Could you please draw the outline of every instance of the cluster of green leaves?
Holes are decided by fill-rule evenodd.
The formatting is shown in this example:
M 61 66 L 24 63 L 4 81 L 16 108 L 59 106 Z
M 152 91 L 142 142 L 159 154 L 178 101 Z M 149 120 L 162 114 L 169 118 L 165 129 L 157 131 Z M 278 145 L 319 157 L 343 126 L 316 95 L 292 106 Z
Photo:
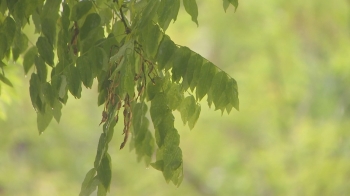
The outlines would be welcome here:
M 1 0 L 0 59 L 10 58 L 17 60 L 23 52 L 23 66 L 25 74 L 32 72 L 30 80 L 30 95 L 33 106 L 37 112 L 37 121 L 39 133 L 44 131 L 53 118 L 58 122 L 60 121 L 62 105 L 67 103 L 68 92 L 76 98 L 81 98 L 82 85 L 91 89 L 95 77 L 98 82 L 98 105 L 105 105 L 102 116 L 103 130 L 100 137 L 94 166 L 87 174 L 83 182 L 80 195 L 89 195 L 98 188 L 98 195 L 106 195 L 111 181 L 111 158 L 108 153 L 109 143 L 113 136 L 115 126 L 119 118 L 119 111 L 123 109 L 124 125 L 124 141 L 119 148 L 124 148 L 131 131 L 132 135 L 130 146 L 134 148 L 138 157 L 162 172 L 167 182 L 171 181 L 176 185 L 180 185 L 183 175 L 183 167 L 182 152 L 179 146 L 180 137 L 174 126 L 174 117 L 172 113 L 175 109 L 180 112 L 183 123 L 193 128 L 199 116 L 201 109 L 198 103 L 206 94 L 209 107 L 214 103 L 215 109 L 230 112 L 234 106 L 238 111 L 238 93 L 236 81 L 203 57 L 186 47 L 176 45 L 165 33 L 171 21 L 176 20 L 180 7 L 180 0 L 163 0 L 159 1 L 143 0 L 97 0 L 93 1 L 55 0 L 14 0 Z M 40 34 L 35 44 L 28 49 L 28 39 L 22 31 L 23 27 L 31 21 L 34 23 L 36 32 Z M 182 0 L 186 11 L 198 26 L 198 8 L 195 0 Z M 148 108 L 146 102 L 150 102 L 150 113 L 155 132 L 155 140 L 149 128 L 149 122 L 146 116 Z M 237 8 L 238 0 L 222 0 L 225 11 L 230 4 Z M 2 71 L 0 79 L 4 84 L 12 85 Z M 151 164 L 151 157 L 157 145 L 156 161 Z M 4 67 L 5 63 L 1 62 L 0 67 Z

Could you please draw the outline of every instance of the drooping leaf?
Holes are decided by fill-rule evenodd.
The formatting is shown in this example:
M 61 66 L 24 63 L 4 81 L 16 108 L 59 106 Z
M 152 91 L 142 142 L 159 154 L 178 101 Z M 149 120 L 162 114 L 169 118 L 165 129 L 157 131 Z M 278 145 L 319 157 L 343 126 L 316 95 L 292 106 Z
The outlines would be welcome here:
M 172 66 L 173 64 L 172 71 L 172 77 L 173 81 L 178 82 L 179 82 L 182 76 L 183 78 L 185 74 L 188 66 L 188 62 L 191 55 L 191 51 L 189 48 L 185 47 L 179 47 L 181 48 L 177 49 L 172 60 Z
M 87 16 L 83 25 L 80 30 L 80 39 L 83 40 L 87 38 L 90 33 L 91 32 L 95 29 L 100 25 L 101 20 L 100 16 L 96 13 L 92 13 Z
M 46 128 L 47 128 L 51 121 L 53 117 L 52 110 L 50 106 L 46 105 L 44 114 L 43 112 L 37 112 L 37 125 L 39 132 L 39 134 L 43 133 Z
M 46 65 L 44 61 L 41 57 L 42 56 L 35 56 L 35 65 L 37 72 L 38 75 L 40 80 L 42 83 L 46 82 L 47 76 L 47 69 Z
M 110 62 L 118 62 L 123 56 L 129 54 L 131 50 L 132 52 L 134 49 L 134 45 L 133 41 L 135 40 L 129 40 L 127 41 L 121 46 L 116 54 L 110 57 Z M 114 72 L 117 70 L 119 70 L 123 67 L 119 65 L 118 65 L 117 69 Z M 113 72 L 112 76 L 114 74 Z
M 196 110 L 196 102 L 194 97 L 192 96 L 187 96 L 182 102 L 178 109 L 180 111 L 182 122 L 183 120 L 184 125 L 188 122 L 191 117 L 195 114 Z
M 112 177 L 111 170 L 111 159 L 109 154 L 107 153 L 105 153 L 97 170 L 97 174 L 100 181 L 108 192 L 111 181 L 111 175 Z
M 7 39 L 5 34 L 0 32 L 0 59 L 3 59 L 5 55 L 8 48 L 8 46 Z
M 171 180 L 174 184 L 178 186 L 181 184 L 182 178 L 182 152 L 180 148 L 178 147 L 175 147 L 171 148 L 165 148 L 164 153 L 164 167 L 163 174 L 165 178 L 166 181 L 169 182 Z
M 36 46 L 40 55 L 45 61 L 48 65 L 53 66 L 54 64 L 54 57 L 53 46 L 51 45 L 46 37 L 41 37 L 43 36 L 39 37 L 37 41 Z
M 32 103 L 33 107 L 38 111 L 42 112 L 44 111 L 43 104 L 40 98 L 41 90 L 41 83 L 39 78 L 37 74 L 36 73 L 32 73 L 30 80 L 30 86 L 29 88 L 30 92 L 30 96 Z
M 94 163 L 94 168 L 97 169 L 98 169 L 98 168 L 105 153 L 106 149 L 106 135 L 105 133 L 101 133 L 99 140 L 97 151 Z
M 12 51 L 13 59 L 16 60 L 20 57 L 18 56 L 25 51 L 27 51 L 26 50 L 28 46 L 28 38 L 24 33 L 20 32 L 17 30 L 15 35 L 14 40 L 12 44 Z
M 164 161 L 163 160 L 159 160 L 153 163 L 151 163 L 151 166 L 156 169 L 160 171 L 163 171 L 164 169 Z
M 174 43 L 169 37 L 170 36 L 165 35 L 163 38 L 163 39 L 159 46 L 157 57 L 156 59 L 158 63 L 158 67 L 160 70 L 164 69 L 174 53 L 177 49 L 176 45 Z
M 123 92 L 128 93 L 131 98 L 134 94 L 134 77 L 135 73 L 133 71 L 132 67 L 135 66 L 133 62 L 133 57 L 129 57 L 131 56 L 131 54 L 125 57 L 124 56 L 123 66 L 122 64 L 123 68 L 122 67 L 121 72 L 120 87 L 122 91 Z
M 158 1 L 148 1 L 145 7 L 143 6 L 139 6 L 142 7 L 144 7 L 143 10 L 139 16 L 136 20 L 139 19 L 139 21 L 138 23 L 134 23 L 132 24 L 139 25 L 139 27 L 137 28 L 143 29 L 145 25 L 149 24 L 156 16 L 157 12 L 160 2 Z M 138 3 L 143 3 L 146 1 L 141 1 Z M 143 8 L 139 8 L 141 9 Z M 133 27 L 135 26 L 131 26 Z
M 34 46 L 30 48 L 24 56 L 23 61 L 23 65 L 25 74 L 27 74 L 29 70 L 32 66 L 34 64 L 35 58 L 37 55 L 38 51 L 36 47 L 37 46 Z
M 161 41 L 163 37 L 163 33 L 160 30 L 158 26 L 153 24 L 150 22 L 149 24 L 144 27 L 141 36 L 143 47 L 145 51 L 147 56 L 152 59 L 156 56 L 158 50 L 159 44 Z
M 162 0 L 159 5 L 157 15 L 158 13 L 158 22 L 161 28 L 162 28 L 165 32 L 168 27 L 171 21 L 172 20 L 176 21 L 178 13 L 180 6 L 180 0 Z
M 97 196 L 106 196 L 107 195 L 107 191 L 105 187 L 101 182 L 98 186 L 97 192 Z
M 33 12 L 32 17 L 33 22 L 35 27 L 35 33 L 40 33 L 41 31 L 41 23 L 40 14 L 37 12 Z
M 58 94 L 60 98 L 64 99 L 63 98 L 67 95 L 67 86 L 68 82 L 67 84 L 67 79 L 65 75 L 61 75 L 60 78 L 61 76 L 61 81 Z
M 149 82 L 147 85 L 147 89 L 146 87 L 147 93 L 147 98 L 148 100 L 152 100 L 155 96 L 155 95 L 161 91 L 164 83 L 165 78 L 155 77 L 154 79 L 153 77 L 153 82 Z
M 167 113 L 171 112 L 170 108 L 167 105 L 166 99 L 166 95 L 163 93 L 157 93 L 151 102 L 150 112 L 154 126 L 157 127 Z
M 93 62 L 92 69 L 94 78 L 95 77 L 99 75 L 102 70 L 107 71 L 108 65 L 108 58 L 106 53 L 103 49 L 99 47 L 95 47 L 94 49 L 95 53 L 95 59 L 91 59 L 91 61 Z
M 69 69 L 68 88 L 71 93 L 74 97 L 79 99 L 81 97 L 81 93 L 82 89 L 81 84 L 82 83 L 80 77 L 79 71 L 77 67 L 73 66 L 72 65 Z
M 75 4 L 73 8 L 72 7 L 71 21 L 77 21 L 83 17 L 83 16 L 89 12 L 93 5 L 91 1 L 80 1 L 76 4 Z
M 206 62 L 208 63 L 203 64 L 201 68 L 198 84 L 196 88 L 196 96 L 198 100 L 201 100 L 205 95 L 208 91 L 210 89 L 213 78 L 215 75 L 216 71 L 216 67 L 210 62 Z
M 56 21 L 53 20 L 55 19 L 49 18 L 42 18 L 41 23 L 42 32 L 45 36 L 50 44 L 53 46 L 55 45 L 56 35 Z
M 229 6 L 230 2 L 227 0 L 223 0 L 223 7 L 225 12 L 226 12 Z
M 147 166 L 148 165 L 149 165 L 151 160 L 154 149 L 154 139 L 148 127 L 149 127 L 149 121 L 147 117 L 145 116 L 147 111 L 147 106 L 143 101 L 142 103 L 138 103 L 134 105 L 133 110 L 133 135 L 134 143 L 138 161 L 140 161 L 143 157 Z
M 168 102 L 169 109 L 176 110 L 181 103 L 184 98 L 183 91 L 181 86 L 177 84 L 171 84 L 170 88 L 167 91 L 166 89 L 166 94 Z
M 44 96 L 45 100 L 46 103 L 50 105 L 49 106 L 53 109 L 54 107 L 55 99 L 56 97 L 53 89 L 50 83 L 46 82 L 42 85 L 42 92 Z
M 210 91 L 208 94 L 210 93 L 213 98 L 213 101 L 217 109 L 218 107 L 218 106 L 222 104 L 223 105 L 227 105 L 225 104 L 219 103 L 220 99 L 224 92 L 226 87 L 226 85 L 228 81 L 228 77 L 226 73 L 222 71 L 216 73 L 213 79 L 211 86 Z
M 0 81 L 1 81 L 5 84 L 6 84 L 11 87 L 13 87 L 13 86 L 9 79 L 5 77 L 1 72 L 0 75 Z
M 193 23 L 194 21 L 197 25 L 198 27 L 198 19 L 197 21 L 198 13 L 198 7 L 196 1 L 197 0 L 183 0 L 183 4 L 187 13 L 191 16 Z
M 58 124 L 60 121 L 60 120 L 62 113 L 61 114 L 62 104 L 57 100 L 59 99 L 55 99 L 53 107 L 53 116 Z
M 201 110 L 201 106 L 198 104 L 196 104 L 196 108 L 194 114 L 190 117 L 189 117 L 188 121 L 188 125 L 191 130 L 193 129 L 199 117 Z
M 224 0 L 224 6 L 226 5 L 225 2 L 226 1 L 227 1 L 235 7 L 235 11 L 237 9 L 238 5 L 238 0 Z M 227 7 L 225 10 L 226 12 Z M 225 8 L 226 7 L 224 7 L 224 8 Z
M 86 87 L 90 89 L 93 83 L 93 78 L 92 71 L 90 66 L 89 59 L 84 56 L 79 56 L 76 61 L 76 65 L 78 70 L 79 70 L 79 74 L 82 81 L 85 86 Z
M 45 1 L 45 3 L 42 10 L 41 15 L 41 19 L 47 18 L 51 18 L 54 20 L 52 21 L 57 21 L 57 20 L 59 16 L 59 12 L 60 6 L 62 2 L 61 0 L 48 0 L 50 1 Z
M 200 72 L 200 69 L 203 62 L 203 57 L 196 53 L 194 53 L 190 58 L 188 61 L 187 66 L 186 72 L 183 78 L 183 82 L 182 83 L 184 90 L 186 90 L 190 87 L 196 73 L 196 72 Z M 192 86 L 196 86 L 196 83 L 195 85 Z M 197 80 L 199 79 L 197 78 L 196 78 Z M 199 74 L 198 75 L 199 77 Z M 193 89 L 192 90 L 193 92 Z
M 4 33 L 7 39 L 7 44 L 10 46 L 12 43 L 14 39 L 14 37 L 16 33 L 16 22 L 9 16 L 7 16 L 3 22 L 2 26 L 2 30 Z
M 94 178 L 93 174 L 94 176 L 96 172 L 96 170 L 93 170 L 94 168 L 87 173 L 84 179 L 79 196 L 88 196 L 92 194 L 96 189 L 100 183 L 99 179 L 98 179 L 96 175 Z
M 226 95 L 229 100 L 231 105 L 236 109 L 239 110 L 239 106 L 238 91 L 237 83 L 232 77 L 228 82 L 225 91 L 226 91 Z
M 107 99 L 108 93 L 107 95 L 107 90 L 104 89 L 100 91 L 98 95 L 98 106 L 102 105 L 103 104 L 104 104 Z

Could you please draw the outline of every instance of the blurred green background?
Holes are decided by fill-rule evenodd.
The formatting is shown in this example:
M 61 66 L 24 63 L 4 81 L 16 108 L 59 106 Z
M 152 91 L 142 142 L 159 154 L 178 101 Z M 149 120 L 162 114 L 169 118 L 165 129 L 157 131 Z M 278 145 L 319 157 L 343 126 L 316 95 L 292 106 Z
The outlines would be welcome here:
M 342 0 L 297 0 L 293 1 L 275 0 L 258 1 L 250 0 L 241 1 L 235 14 L 232 6 L 224 13 L 221 0 L 197 1 L 199 8 L 199 28 L 194 24 L 182 8 L 179 14 L 178 21 L 170 27 L 167 33 L 178 44 L 187 46 L 213 62 L 237 80 L 239 86 L 240 112 L 234 111 L 229 115 L 210 109 L 206 106 L 206 101 L 202 101 L 202 112 L 195 128 L 191 131 L 183 125 L 177 112 L 177 128 L 181 136 L 184 164 L 184 180 L 179 188 L 166 183 L 161 173 L 153 168 L 147 168 L 144 163 L 137 163 L 135 153 L 127 148 L 119 151 L 119 146 L 123 139 L 121 126 L 117 127 L 110 149 L 113 171 L 111 190 L 111 195 L 278 195 L 350 195 L 350 1 Z M 101 119 L 102 107 L 97 108 L 96 87 L 83 91 L 82 99 L 76 101 L 72 96 L 64 108 L 60 124 L 53 121 L 43 135 L 39 135 L 36 129 L 36 115 L 29 98 L 29 77 L 25 77 L 20 62 L 8 65 L 5 71 L 16 88 L 12 89 L 2 85 L 0 100 L 0 195 L 33 196 L 77 195 L 86 172 L 92 168 L 99 136 L 102 130 L 98 125 Z

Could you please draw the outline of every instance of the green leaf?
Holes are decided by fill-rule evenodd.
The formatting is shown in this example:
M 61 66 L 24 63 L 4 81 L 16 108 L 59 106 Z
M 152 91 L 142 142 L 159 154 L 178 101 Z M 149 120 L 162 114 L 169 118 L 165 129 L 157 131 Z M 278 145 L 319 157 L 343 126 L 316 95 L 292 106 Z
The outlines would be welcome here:
M 84 56 L 79 56 L 76 61 L 76 65 L 78 70 L 79 70 L 79 74 L 82 81 L 86 88 L 91 88 L 93 83 L 93 78 L 92 71 L 90 66 L 89 59 Z
M 45 63 L 43 59 L 39 56 L 35 56 L 35 64 L 37 72 L 38 75 L 41 82 L 46 82 L 47 76 L 47 68 Z
M 160 70 L 164 69 L 166 65 L 169 61 L 177 49 L 178 49 L 174 43 L 169 37 L 170 36 L 165 35 L 163 38 L 162 42 L 160 43 L 157 55 L 157 59 L 158 65 L 159 70 Z
M 223 7 L 225 12 L 226 12 L 228 7 L 229 7 L 229 3 L 230 4 L 228 0 L 223 0 Z
M 163 171 L 164 169 L 164 161 L 162 160 L 158 160 L 160 161 L 157 161 L 154 163 L 149 164 L 154 168 L 160 171 Z
M 196 104 L 196 108 L 194 113 L 188 120 L 188 125 L 191 130 L 193 129 L 199 117 L 201 110 L 201 106 L 198 104 Z
M 172 65 L 173 63 L 172 72 L 172 80 L 175 82 L 179 82 L 181 78 L 182 76 L 183 78 L 186 73 L 186 70 L 188 66 L 188 62 L 191 55 L 191 51 L 189 48 L 185 47 L 180 47 L 175 53 L 173 58 L 172 59 Z
M 62 2 L 62 0 L 47 0 L 49 1 L 45 1 L 45 3 L 43 7 L 41 15 L 41 19 L 48 18 L 52 18 L 54 22 L 55 21 L 58 19 L 59 15 L 58 13 L 59 13 L 60 6 Z
M 153 118 L 151 115 L 152 119 L 152 120 L 155 127 L 155 136 L 156 142 L 159 148 L 160 148 L 165 144 L 164 140 L 165 141 L 167 134 L 168 134 L 172 131 L 176 130 L 174 127 L 174 117 L 170 110 L 169 110 L 164 113 L 159 115 L 159 116 Z M 157 122 L 157 119 L 159 121 L 155 126 L 155 122 Z M 175 139 L 177 138 L 172 138 Z
M 33 107 L 37 110 L 41 112 L 43 112 L 44 111 L 43 104 L 40 98 L 41 90 L 41 83 L 39 78 L 37 74 L 33 73 L 32 74 L 30 80 L 30 86 L 29 88 L 30 92 L 30 96 L 32 103 Z
M 0 81 L 1 81 L 5 84 L 6 84 L 11 87 L 13 87 L 13 86 L 9 79 L 7 79 L 1 72 L 0 75 Z
M 5 20 L 4 19 L 1 29 L 2 27 L 2 30 L 6 36 L 8 46 L 10 46 L 12 43 L 16 34 L 16 22 L 9 16 L 7 16 Z
M 27 51 L 26 50 L 28 46 L 28 40 L 27 36 L 24 33 L 17 31 L 16 32 L 12 46 L 12 51 L 13 59 L 16 60 L 20 57 L 18 56 L 25 51 Z
M 38 33 L 38 35 L 41 31 L 41 21 L 39 13 L 35 12 L 33 12 L 32 17 L 33 22 L 35 27 L 35 33 Z
M 224 6 L 225 6 L 225 1 L 227 1 L 235 7 L 235 11 L 237 9 L 238 5 L 238 0 L 224 0 Z M 226 9 L 225 10 L 226 12 Z M 225 8 L 225 7 L 224 7 L 224 8 Z
M 107 191 L 103 184 L 101 183 L 98 185 L 97 196 L 106 196 L 107 195 Z
M 191 16 L 193 23 L 194 21 L 197 25 L 198 27 L 198 19 L 197 21 L 198 13 L 198 9 L 197 5 L 196 0 L 183 0 L 183 4 L 187 13 Z
M 90 11 L 93 5 L 91 1 L 80 1 L 76 4 L 75 4 L 73 8 L 72 7 L 71 21 L 77 21 L 83 17 L 86 14 Z
M 153 124 L 156 128 L 160 123 L 166 114 L 171 112 L 170 108 L 167 106 L 166 97 L 165 93 L 157 93 L 151 102 L 150 112 L 153 123 Z
M 164 153 L 164 167 L 163 174 L 165 178 L 166 181 L 169 182 L 171 180 L 174 184 L 178 186 L 181 183 L 182 179 L 182 152 L 180 148 L 178 147 L 171 147 L 173 148 L 168 147 L 170 148 L 165 148 Z
M 37 125 L 39 132 L 39 134 L 43 133 L 46 128 L 47 128 L 51 121 L 53 117 L 52 110 L 50 107 L 51 106 L 46 105 L 44 114 L 43 112 L 37 112 Z
M 146 165 L 149 165 L 151 160 L 154 149 L 154 139 L 148 127 L 149 127 L 149 121 L 147 117 L 146 118 L 147 106 L 144 102 L 141 103 L 136 103 L 133 108 L 133 121 L 132 119 L 133 127 L 133 136 L 135 146 L 135 150 L 138 157 L 138 161 L 140 161 L 144 156 L 144 158 Z
M 106 149 L 106 135 L 105 133 L 101 133 L 99 140 L 97 151 L 94 163 L 94 168 L 97 170 L 100 165 L 102 159 L 105 153 Z
M 24 56 L 23 61 L 23 65 L 25 74 L 27 74 L 29 70 L 32 66 L 34 64 L 35 58 L 37 55 L 38 51 L 36 47 L 37 46 L 34 46 L 32 47 L 28 50 Z
M 97 187 L 100 183 L 100 182 L 96 175 L 86 186 L 86 187 L 83 188 L 85 189 L 81 189 L 81 191 L 79 195 L 80 196 L 89 196 L 95 191 Z M 85 179 L 89 178 L 90 176 L 90 174 L 88 173 L 85 178 L 84 181 L 85 183 Z
M 108 58 L 106 53 L 104 49 L 97 47 L 95 47 L 95 59 L 92 60 L 95 60 L 91 62 L 95 63 L 92 66 L 93 76 L 95 77 L 100 74 L 100 73 L 102 70 L 107 71 L 108 67 Z
M 44 96 L 45 102 L 49 104 L 52 109 L 53 109 L 55 101 L 56 95 L 55 97 L 55 93 L 50 83 L 46 82 L 42 85 L 42 92 Z
M 7 1 L 3 0 L 2 0 L 0 4 L 0 12 L 4 15 L 7 10 L 9 9 L 7 3 Z
M 148 100 L 152 100 L 155 96 L 155 95 L 161 91 L 164 83 L 165 78 L 155 77 L 153 80 L 153 82 L 148 82 L 147 85 L 147 89 L 146 87 L 147 93 L 147 98 Z
M 208 94 L 211 94 L 212 98 L 213 96 L 213 101 L 216 107 L 217 109 L 219 105 L 227 105 L 225 104 L 219 103 L 220 99 L 224 92 L 226 87 L 226 85 L 228 81 L 228 77 L 226 73 L 222 71 L 221 71 L 217 73 L 216 73 L 213 79 L 211 86 L 211 88 Z
M 123 67 L 121 71 L 120 86 L 120 87 L 122 91 L 128 93 L 130 97 L 133 97 L 134 95 L 134 89 L 135 83 L 134 78 L 135 74 L 133 71 L 133 66 L 135 66 L 132 60 L 133 57 L 129 57 L 132 55 L 129 55 L 125 57 L 124 56 Z
M 53 107 L 53 116 L 58 124 L 60 121 L 60 120 L 62 113 L 61 114 L 62 104 L 56 99 L 55 99 Z
M 92 13 L 87 16 L 83 25 L 80 30 L 80 39 L 83 40 L 88 37 L 88 36 L 90 33 L 91 32 L 100 25 L 101 20 L 100 16 L 96 13 Z
M 134 40 L 133 40 L 129 39 L 131 40 L 125 41 L 127 42 L 123 44 L 120 48 L 117 53 L 110 58 L 110 62 L 115 62 L 117 61 L 126 54 L 127 50 L 129 53 L 129 51 L 133 51 L 134 49 Z M 118 70 L 122 69 L 121 68 L 120 64 L 117 69 Z
M 98 106 L 99 106 L 105 103 L 106 100 L 108 95 L 107 92 L 107 90 L 101 90 L 98 95 Z
M 71 66 L 69 70 L 68 83 L 68 88 L 72 95 L 76 98 L 80 98 L 81 96 L 82 87 L 81 86 L 81 81 L 79 71 L 77 67 Z
M 184 126 L 195 113 L 196 111 L 196 102 L 194 97 L 192 96 L 187 96 L 182 102 L 178 109 L 181 115 L 181 118 L 184 124 Z
M 63 3 L 62 5 L 63 7 L 61 20 L 62 24 L 62 30 L 68 30 L 70 23 L 69 19 L 70 13 L 70 8 L 68 4 L 67 3 Z M 83 2 L 91 2 L 89 1 L 81 1 L 77 4 L 79 4 Z M 75 21 L 74 19 L 73 21 Z
M 213 78 L 216 72 L 216 67 L 210 62 L 208 62 L 204 64 L 203 65 L 200 72 L 200 76 L 196 90 L 196 96 L 198 100 L 201 100 L 205 95 L 208 91 L 210 89 Z
M 0 32 L 0 59 L 3 59 L 5 55 L 8 48 L 8 46 L 7 39 L 5 34 Z
M 159 5 L 160 4 L 159 1 L 149 1 L 146 3 L 146 7 L 144 7 L 139 18 L 140 20 L 139 24 L 139 28 L 142 29 L 144 28 L 144 25 L 146 25 L 153 21 L 156 16 Z M 140 4 L 145 3 L 145 1 L 139 1 Z M 133 23 L 133 25 L 137 25 L 137 23 Z
M 239 106 L 238 91 L 237 83 L 232 77 L 228 82 L 226 88 L 226 93 L 227 97 L 230 101 L 230 103 L 235 109 L 239 110 Z
M 46 37 L 39 37 L 37 41 L 36 46 L 40 55 L 45 61 L 45 62 L 51 66 L 55 65 L 54 64 L 54 57 L 53 46 L 51 45 Z
M 54 19 L 50 18 L 42 18 L 41 23 L 42 32 L 45 36 L 50 44 L 53 46 L 55 45 L 56 35 L 56 21 Z
M 203 62 L 203 57 L 196 53 L 194 53 L 190 58 L 188 61 L 188 63 L 185 75 L 184 74 L 182 85 L 183 83 L 183 88 L 186 90 L 190 87 L 196 73 L 197 71 L 199 74 L 201 66 Z M 198 81 L 199 76 L 198 78 L 194 78 Z M 196 86 L 196 83 L 195 85 L 192 86 Z M 198 76 L 200 75 L 198 74 L 197 74 Z M 193 91 L 194 87 L 192 90 Z
M 91 187 L 92 183 L 93 183 L 96 172 L 96 170 L 97 169 L 93 168 L 91 169 L 87 172 L 87 173 L 81 186 L 81 190 L 79 196 L 91 195 L 90 194 L 94 191 L 88 191 L 89 187 Z M 96 190 L 96 187 L 95 188 Z
M 105 153 L 97 170 L 97 174 L 100 181 L 103 185 L 106 190 L 109 190 L 111 179 L 112 174 L 111 173 L 111 159 L 109 154 L 107 153 Z
M 180 85 L 172 83 L 170 89 L 166 90 L 166 94 L 168 102 L 169 109 L 176 110 L 181 103 L 184 98 L 184 94 Z
M 65 75 L 61 75 L 60 78 L 61 76 L 61 81 L 58 93 L 60 99 L 61 98 L 63 99 L 67 94 L 67 80 Z
M 172 20 L 176 21 L 178 13 L 180 6 L 180 0 L 162 0 L 159 5 L 157 13 L 158 15 L 158 23 L 165 32 L 168 27 L 171 21 Z
M 142 37 L 142 41 L 143 47 L 145 51 L 147 56 L 152 59 L 156 56 L 158 49 L 160 43 L 163 37 L 163 33 L 162 33 L 157 25 L 152 25 L 154 24 L 150 23 L 143 28 L 143 31 L 141 35 Z

